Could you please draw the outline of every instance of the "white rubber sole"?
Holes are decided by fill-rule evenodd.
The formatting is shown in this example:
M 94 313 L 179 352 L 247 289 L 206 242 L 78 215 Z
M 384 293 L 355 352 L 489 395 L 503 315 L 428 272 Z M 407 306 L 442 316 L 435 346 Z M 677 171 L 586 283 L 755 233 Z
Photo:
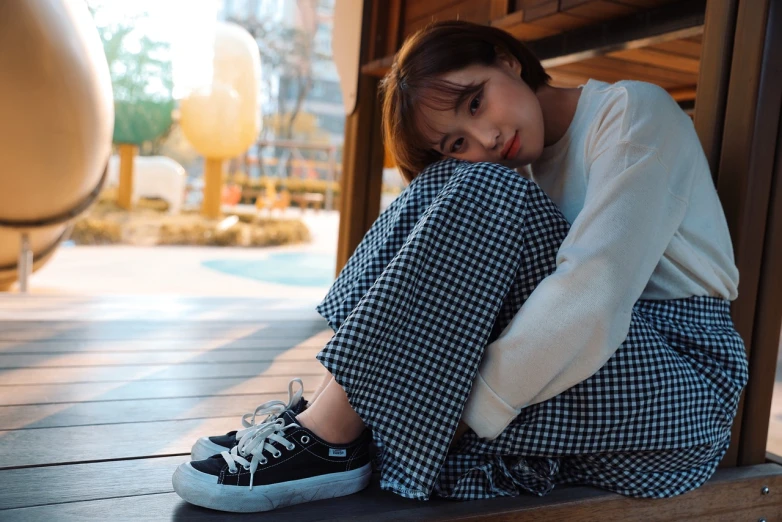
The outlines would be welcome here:
M 191 449 L 191 460 L 196 461 L 208 459 L 212 456 L 220 453 L 223 451 L 228 451 L 229 449 L 214 443 L 207 437 L 201 437 L 196 442 Z
M 276 484 L 257 486 L 250 490 L 248 486 L 234 486 L 217 484 L 217 477 L 199 472 L 187 462 L 180 465 L 175 472 L 172 479 L 174 489 L 181 498 L 192 504 L 212 509 L 231 512 L 256 512 L 267 511 L 296 504 L 348 495 L 361 491 L 368 486 L 372 475 L 371 462 L 355 470 L 318 476 Z

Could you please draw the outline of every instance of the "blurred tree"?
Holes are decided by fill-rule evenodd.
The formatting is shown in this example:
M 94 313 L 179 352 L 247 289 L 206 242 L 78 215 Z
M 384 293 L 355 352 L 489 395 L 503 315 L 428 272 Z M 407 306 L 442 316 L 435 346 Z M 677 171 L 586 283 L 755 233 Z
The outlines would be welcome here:
M 263 71 L 263 81 L 269 101 L 262 107 L 263 128 L 260 139 L 313 139 L 315 134 L 311 128 L 313 116 L 308 114 L 302 118 L 306 121 L 296 124 L 302 115 L 302 107 L 313 86 L 313 66 L 319 62 L 331 60 L 331 56 L 317 51 L 314 44 L 317 22 L 312 16 L 318 9 L 320 0 L 296 0 L 302 27 L 291 27 L 271 19 L 258 19 L 258 0 L 249 0 L 245 14 L 232 16 L 228 20 L 247 29 L 258 43 Z M 262 150 L 258 150 L 259 164 L 262 175 L 265 173 Z M 275 151 L 275 156 L 280 157 L 283 151 Z
M 174 108 L 172 65 L 167 52 L 170 46 L 169 42 L 157 41 L 136 31 L 136 27 L 149 14 L 136 12 L 119 18 L 106 16 L 105 2 L 93 1 L 88 4 L 103 44 L 112 80 L 115 110 L 115 120 L 113 142 L 119 145 L 120 171 L 117 203 L 128 211 L 132 206 L 133 178 L 133 159 L 142 144 L 149 143 L 148 153 L 159 154 L 160 144 L 172 127 L 172 112 Z
M 172 64 L 168 56 L 169 42 L 156 41 L 145 35 L 133 35 L 137 22 L 149 15 L 143 13 L 119 20 L 106 21 L 98 27 L 111 74 L 115 105 L 115 122 L 113 142 L 139 145 L 151 141 L 150 154 L 157 154 L 163 140 L 172 127 L 172 112 L 174 108 Z M 97 22 L 101 3 L 93 3 L 90 7 Z

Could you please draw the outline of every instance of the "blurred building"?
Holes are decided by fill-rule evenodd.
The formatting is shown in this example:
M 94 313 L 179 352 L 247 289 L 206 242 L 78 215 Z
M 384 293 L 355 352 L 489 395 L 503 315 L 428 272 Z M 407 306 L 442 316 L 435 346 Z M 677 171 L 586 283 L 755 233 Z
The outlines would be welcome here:
M 341 145 L 344 139 L 344 126 L 345 116 L 337 71 L 332 59 L 331 44 L 333 25 L 334 0 L 221 0 L 217 18 L 224 20 L 262 20 L 301 30 L 305 35 L 313 35 L 313 46 L 315 57 L 311 62 L 312 72 L 312 85 L 303 103 L 301 111 L 314 117 L 316 127 L 326 133 L 331 144 Z M 286 106 L 293 107 L 299 90 L 296 78 L 284 75 L 262 63 L 264 78 L 263 84 L 271 93 L 262 93 L 262 98 L 268 105 L 277 103 L 278 95 L 282 97 Z M 274 107 L 266 106 L 264 112 L 268 114 L 274 112 Z

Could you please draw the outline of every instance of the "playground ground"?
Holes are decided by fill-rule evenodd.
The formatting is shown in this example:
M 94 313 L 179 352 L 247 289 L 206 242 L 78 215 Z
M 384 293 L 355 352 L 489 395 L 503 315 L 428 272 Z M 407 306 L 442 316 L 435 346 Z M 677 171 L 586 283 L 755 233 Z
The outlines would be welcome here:
M 325 294 L 330 284 L 335 264 L 339 217 L 338 212 L 318 212 L 289 209 L 290 216 L 302 219 L 311 231 L 312 242 L 307 244 L 264 248 L 182 247 L 157 246 L 149 247 L 127 246 L 62 246 L 46 265 L 31 276 L 29 293 L 42 295 L 166 295 L 220 297 L 284 298 L 304 307 L 318 302 Z M 264 261 L 280 258 L 295 256 L 296 261 L 282 279 L 276 280 L 274 276 L 266 277 L 261 273 Z M 231 267 L 247 268 L 254 265 L 258 267 L 251 278 L 231 272 Z M 312 270 L 317 270 L 319 276 L 313 285 Z

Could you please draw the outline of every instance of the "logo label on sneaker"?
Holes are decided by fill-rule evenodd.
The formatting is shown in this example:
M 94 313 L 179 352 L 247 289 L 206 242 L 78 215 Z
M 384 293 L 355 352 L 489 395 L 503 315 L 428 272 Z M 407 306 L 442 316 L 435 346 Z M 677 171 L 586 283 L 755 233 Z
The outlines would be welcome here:
M 346 457 L 347 453 L 346 449 L 336 449 L 330 448 L 329 451 L 329 456 L 332 457 Z

